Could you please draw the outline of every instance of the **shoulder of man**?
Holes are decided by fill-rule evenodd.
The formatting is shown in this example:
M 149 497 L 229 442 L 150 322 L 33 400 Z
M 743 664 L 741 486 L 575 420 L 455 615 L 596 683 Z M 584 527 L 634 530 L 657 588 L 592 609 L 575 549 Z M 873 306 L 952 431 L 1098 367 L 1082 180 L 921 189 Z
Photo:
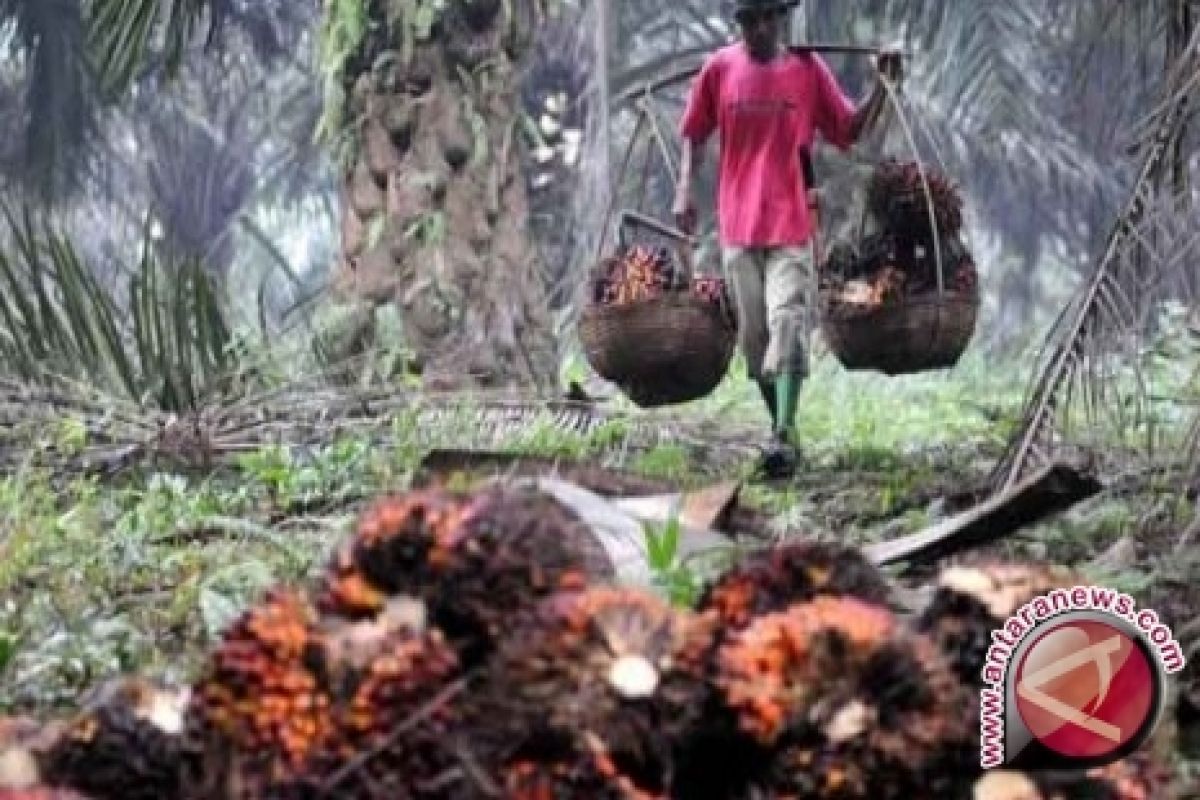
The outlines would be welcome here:
M 711 52 L 706 56 L 701 66 L 701 70 L 707 72 L 724 69 L 736 61 L 739 54 L 739 42 L 734 42 L 722 46 Z

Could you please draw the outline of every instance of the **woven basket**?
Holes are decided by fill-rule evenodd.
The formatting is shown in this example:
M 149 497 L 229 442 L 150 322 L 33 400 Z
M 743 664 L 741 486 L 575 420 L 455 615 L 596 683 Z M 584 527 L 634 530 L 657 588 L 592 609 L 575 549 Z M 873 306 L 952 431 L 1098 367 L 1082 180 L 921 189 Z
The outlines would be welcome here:
M 716 306 L 681 290 L 654 300 L 619 306 L 589 306 L 581 312 L 579 334 L 588 362 L 600 376 L 618 385 L 635 404 L 644 408 L 687 402 L 708 395 L 725 376 L 736 346 L 736 330 Z
M 953 367 L 969 344 L 974 334 L 980 302 L 978 294 L 934 293 L 908 297 L 899 303 L 885 305 L 870 313 L 843 318 L 829 314 L 822 302 L 821 330 L 831 350 L 847 370 L 873 370 L 892 376 Z

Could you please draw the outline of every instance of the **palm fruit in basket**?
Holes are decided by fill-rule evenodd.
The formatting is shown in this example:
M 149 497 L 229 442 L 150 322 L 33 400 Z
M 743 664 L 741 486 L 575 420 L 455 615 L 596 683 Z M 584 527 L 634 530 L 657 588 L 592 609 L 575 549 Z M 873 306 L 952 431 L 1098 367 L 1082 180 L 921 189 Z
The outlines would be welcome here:
M 601 306 L 620 306 L 647 300 L 654 300 L 679 287 L 679 278 L 669 251 L 665 248 L 638 244 L 627 248 L 601 262 L 598 273 L 593 282 L 592 302 Z
M 732 326 L 736 326 L 736 311 L 726 281 L 721 278 L 713 276 L 699 276 L 692 279 L 692 295 L 717 307 L 725 321 Z
M 917 162 L 902 161 L 892 158 L 884 161 L 877 166 L 869 184 L 867 198 L 868 207 L 881 227 L 902 238 L 929 242 L 934 237 L 930 217 L 931 203 L 939 237 L 945 238 L 956 235 L 961 230 L 963 219 L 963 202 L 958 190 L 947 177 L 928 165 L 924 165 L 924 181 L 921 168 Z
M 656 300 L 669 294 L 690 291 L 692 296 L 716 306 L 726 318 L 733 319 L 733 306 L 727 285 L 723 279 L 713 276 L 697 276 L 688 281 L 686 273 L 678 268 L 668 249 L 639 244 L 627 248 L 601 262 L 592 284 L 591 304 L 598 306 L 620 306 Z
M 948 293 L 970 296 L 978 294 L 978 276 L 972 256 L 958 236 L 946 237 L 939 242 L 940 253 L 930 245 L 902 239 L 885 232 L 866 236 L 857 247 L 841 241 L 832 247 L 820 273 L 821 292 L 828 309 L 834 316 L 849 317 L 870 313 L 909 297 L 936 293 L 940 288 Z M 939 283 L 939 254 L 942 279 Z

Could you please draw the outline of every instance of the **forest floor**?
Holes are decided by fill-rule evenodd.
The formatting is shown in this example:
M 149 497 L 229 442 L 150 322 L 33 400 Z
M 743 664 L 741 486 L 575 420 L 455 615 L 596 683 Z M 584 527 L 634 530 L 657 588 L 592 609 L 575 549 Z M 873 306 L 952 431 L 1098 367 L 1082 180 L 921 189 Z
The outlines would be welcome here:
M 221 469 L 139 471 L 113 481 L 92 477 L 53 482 L 37 465 L 38 448 L 80 445 L 81 425 L 69 417 L 29 435 L 30 466 L 0 478 L 0 713 L 68 708 L 88 686 L 119 673 L 134 671 L 176 681 L 188 680 L 204 652 L 232 619 L 270 585 L 307 579 L 344 535 L 364 502 L 380 492 L 407 488 L 429 447 L 501 446 L 528 454 L 589 459 L 686 486 L 746 473 L 749 463 L 698 462 L 696 453 L 676 442 L 640 447 L 631 430 L 614 423 L 581 435 L 546 422 L 494 434 L 453 424 L 434 432 L 403 413 L 386 422 L 387 437 L 374 430 L 345 434 L 314 448 L 292 449 L 267 443 L 229 459 Z M 808 465 L 788 486 L 745 485 L 742 500 L 770 515 L 774 536 L 819 535 L 862 544 L 916 531 L 956 509 L 953 500 L 983 487 L 1019 419 L 1025 376 L 975 360 L 947 373 L 895 379 L 843 371 L 829 358 L 820 361 L 802 396 L 801 429 Z M 1110 452 L 1099 477 L 1109 485 L 1099 496 L 993 546 L 993 551 L 1078 565 L 1107 585 L 1128 590 L 1178 630 L 1200 605 L 1200 547 L 1178 548 L 1178 535 L 1195 518 L 1195 507 L 1175 482 Z M 665 414 L 729 434 L 743 429 L 761 436 L 767 421 L 755 388 L 743 378 L 730 377 L 712 396 Z M 1200 734 L 1192 733 L 1179 767 L 1189 775 L 1200 775 Z

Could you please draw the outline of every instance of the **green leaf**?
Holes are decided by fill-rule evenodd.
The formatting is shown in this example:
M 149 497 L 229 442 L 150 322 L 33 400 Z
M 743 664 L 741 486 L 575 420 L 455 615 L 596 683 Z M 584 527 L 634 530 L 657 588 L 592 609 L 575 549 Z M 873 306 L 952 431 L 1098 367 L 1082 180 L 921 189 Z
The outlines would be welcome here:
M 15 657 L 17 652 L 18 644 L 17 637 L 13 634 L 7 631 L 0 630 L 0 674 L 2 674 Z
M 210 639 L 217 639 L 237 617 L 242 610 L 236 601 L 227 595 L 209 588 L 205 587 L 200 590 L 198 598 L 198 605 L 204 630 Z

